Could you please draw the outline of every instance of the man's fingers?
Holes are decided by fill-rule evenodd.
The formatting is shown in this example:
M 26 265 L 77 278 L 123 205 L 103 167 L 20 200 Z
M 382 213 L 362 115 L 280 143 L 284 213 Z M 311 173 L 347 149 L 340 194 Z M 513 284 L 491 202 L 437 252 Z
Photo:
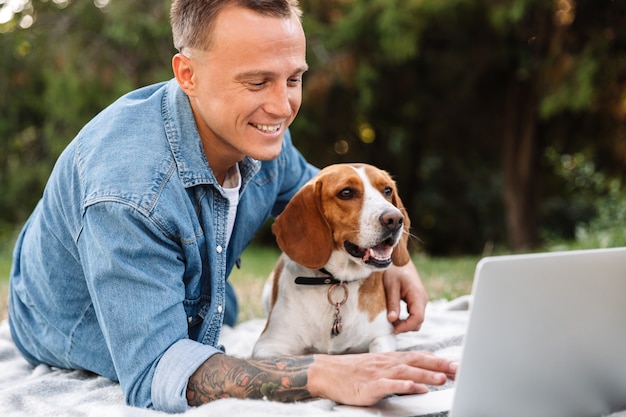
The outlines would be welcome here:
M 414 352 L 393 352 L 373 354 L 345 355 L 316 355 L 315 360 L 309 369 L 308 389 L 312 395 L 330 399 L 344 404 L 361 405 L 371 405 L 391 394 L 412 394 L 428 392 L 427 385 L 442 385 L 451 377 L 455 376 L 457 365 L 448 359 L 425 352 Z
M 393 330 L 395 334 L 398 334 L 410 331 L 418 331 L 421 327 L 423 320 L 414 315 L 413 315 L 404 320 L 396 320 L 393 324 L 394 328 Z
M 401 267 L 392 265 L 383 275 L 383 281 L 386 293 L 387 317 L 388 321 L 394 325 L 394 333 L 399 333 L 419 330 L 424 319 L 424 314 L 428 298 L 427 294 L 420 279 L 416 268 L 412 261 Z M 406 302 L 408 309 L 409 317 L 404 320 L 400 320 L 400 301 L 402 300 Z
M 458 367 L 458 362 L 439 356 L 433 354 L 429 352 L 418 351 L 408 352 L 406 353 L 409 355 L 408 362 L 411 366 L 427 370 L 449 374 L 456 374 Z
M 380 365 L 377 370 L 380 380 L 399 380 L 414 383 L 420 383 L 430 385 L 442 385 L 448 380 L 449 376 L 454 376 L 458 367 L 457 363 L 446 358 L 438 356 L 428 352 L 405 352 L 399 354 L 392 359 L 384 360 L 384 357 L 379 357 L 377 361 Z
M 389 279 L 385 286 L 387 306 L 387 317 L 389 322 L 393 324 L 399 319 L 400 311 L 400 302 L 401 298 L 400 293 L 400 289 L 401 289 L 399 280 L 393 280 Z
M 408 380 L 386 378 L 382 378 L 375 381 L 365 384 L 361 393 L 361 398 L 352 405 L 366 406 L 370 406 L 391 395 L 423 394 L 429 391 L 427 385 L 420 383 L 416 383 L 412 381 Z
M 418 292 L 414 292 L 409 294 L 406 299 L 409 316 L 405 319 L 392 322 L 394 326 L 394 333 L 398 334 L 409 331 L 417 331 L 420 329 L 425 317 L 425 304 L 428 297 L 420 297 L 415 295 L 421 294 Z
M 389 395 L 417 394 L 421 394 L 425 393 L 429 391 L 428 386 L 422 383 L 418 383 L 407 380 L 386 379 L 384 380 L 380 380 L 381 384 L 385 385 L 384 391 L 388 392 L 385 397 Z

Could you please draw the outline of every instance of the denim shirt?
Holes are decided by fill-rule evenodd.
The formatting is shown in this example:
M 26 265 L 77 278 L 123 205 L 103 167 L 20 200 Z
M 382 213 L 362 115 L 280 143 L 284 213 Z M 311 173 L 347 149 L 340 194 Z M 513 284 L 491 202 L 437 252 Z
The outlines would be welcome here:
M 120 382 L 127 404 L 178 413 L 188 408 L 185 394 L 188 378 L 214 353 L 222 353 L 217 344 L 224 316 L 226 278 L 245 247 L 268 218 L 278 215 L 292 196 L 317 171 L 295 150 L 287 131 L 279 157 L 266 163 L 246 158 L 240 162 L 242 181 L 238 211 L 229 247 L 225 248 L 229 201 L 208 165 L 188 99 L 175 80 L 137 90 L 119 99 L 87 124 L 59 157 L 41 199 L 18 238 L 15 249 L 10 284 L 9 319 L 15 343 L 31 364 L 43 363 L 64 368 L 88 370 Z

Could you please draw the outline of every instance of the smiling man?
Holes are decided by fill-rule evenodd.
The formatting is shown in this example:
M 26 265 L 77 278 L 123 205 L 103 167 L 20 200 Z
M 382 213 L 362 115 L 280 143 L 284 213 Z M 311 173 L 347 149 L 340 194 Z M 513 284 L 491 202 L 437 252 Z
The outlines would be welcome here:
M 257 398 L 284 401 L 321 397 L 348 404 L 369 405 L 390 394 L 424 392 L 426 384 L 442 384 L 456 369 L 449 361 L 418 352 L 361 355 L 281 357 L 258 361 L 231 358 L 217 346 L 221 325 L 236 323 L 236 298 L 226 278 L 243 251 L 268 218 L 277 216 L 297 190 L 317 172 L 294 148 L 288 130 L 300 107 L 303 75 L 306 70 L 305 41 L 296 0 L 174 0 L 171 17 L 176 53 L 172 62 L 175 79 L 134 91 L 119 99 L 88 123 L 60 156 L 41 199 L 16 242 L 10 287 L 9 320 L 15 343 L 29 363 L 90 371 L 119 381 L 128 404 L 175 412 L 222 397 Z M 413 263 L 405 267 L 389 269 L 385 278 L 390 319 L 398 332 L 420 328 L 427 299 Z M 400 298 L 408 302 L 409 319 L 398 321 Z
M 299 110 L 302 96 L 302 77 L 307 68 L 305 57 L 305 37 L 298 17 L 294 14 L 287 18 L 274 20 L 273 24 L 268 22 L 268 17 L 246 9 L 229 6 L 219 13 L 214 23 L 215 29 L 207 45 L 179 46 L 181 52 L 173 58 L 174 72 L 181 88 L 188 95 L 207 159 L 218 180 L 223 179 L 227 171 L 246 156 L 263 161 L 275 159 L 280 153 L 284 135 Z

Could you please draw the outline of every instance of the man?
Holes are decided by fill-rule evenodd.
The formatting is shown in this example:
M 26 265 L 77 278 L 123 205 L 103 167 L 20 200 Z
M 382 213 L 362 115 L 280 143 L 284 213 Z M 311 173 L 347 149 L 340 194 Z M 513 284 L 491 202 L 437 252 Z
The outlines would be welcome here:
M 41 199 L 16 243 L 11 280 L 9 320 L 16 345 L 31 363 L 86 370 L 120 381 L 128 404 L 174 412 L 222 397 L 261 398 L 284 401 L 321 397 L 348 404 L 369 405 L 390 394 L 424 392 L 426 384 L 441 384 L 456 371 L 455 363 L 423 353 L 286 357 L 260 361 L 238 359 L 224 354 L 216 344 L 226 313 L 229 324 L 235 323 L 232 304 L 228 302 L 227 277 L 240 254 L 268 217 L 278 215 L 292 196 L 316 172 L 294 148 L 287 129 L 300 107 L 302 76 L 307 69 L 304 36 L 296 0 L 174 0 L 172 7 L 172 25 L 175 45 L 180 52 L 173 57 L 174 80 L 137 90 L 118 100 L 88 123 L 60 156 Z M 388 271 L 385 283 L 389 299 L 389 317 L 398 332 L 420 328 L 427 299 L 413 264 Z M 400 298 L 407 302 L 411 315 L 407 321 L 397 321 Z

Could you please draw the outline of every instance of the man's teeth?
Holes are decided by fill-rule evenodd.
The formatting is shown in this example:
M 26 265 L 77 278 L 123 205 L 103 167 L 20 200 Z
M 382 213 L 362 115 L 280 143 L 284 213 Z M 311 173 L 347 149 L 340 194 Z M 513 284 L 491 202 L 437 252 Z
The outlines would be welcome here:
M 275 132 L 279 130 L 281 125 L 269 125 L 257 124 L 253 124 L 254 127 L 264 132 L 271 133 Z

